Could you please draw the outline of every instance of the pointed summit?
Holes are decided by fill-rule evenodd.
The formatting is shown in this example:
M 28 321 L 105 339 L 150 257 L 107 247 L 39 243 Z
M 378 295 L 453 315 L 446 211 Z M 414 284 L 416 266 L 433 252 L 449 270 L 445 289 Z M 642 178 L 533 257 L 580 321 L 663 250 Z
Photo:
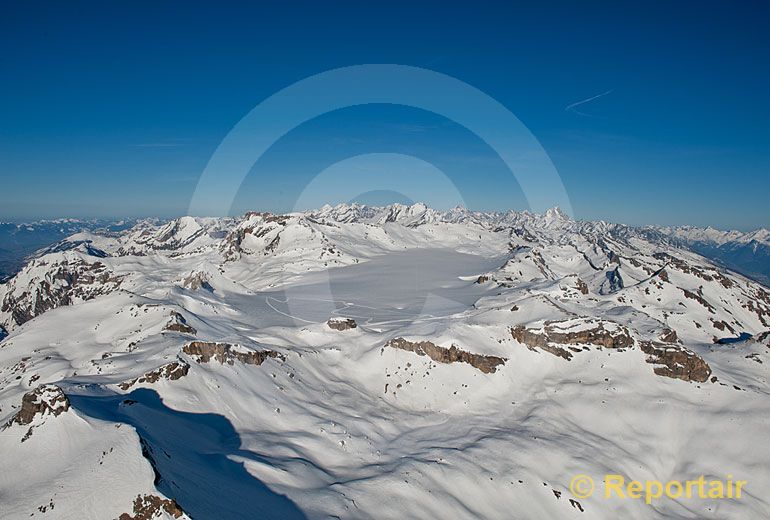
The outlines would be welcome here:
M 545 212 L 544 217 L 547 223 L 566 221 L 570 220 L 570 217 L 561 210 L 558 206 L 553 206 L 555 207 L 550 208 Z

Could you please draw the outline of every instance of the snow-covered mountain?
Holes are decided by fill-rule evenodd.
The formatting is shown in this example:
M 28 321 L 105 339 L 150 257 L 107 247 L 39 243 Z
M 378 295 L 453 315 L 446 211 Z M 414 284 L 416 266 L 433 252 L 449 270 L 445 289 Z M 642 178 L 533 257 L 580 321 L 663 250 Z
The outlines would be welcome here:
M 75 233 L 85 230 L 100 230 L 104 232 L 118 232 L 133 226 L 137 220 L 113 220 L 54 219 L 20 223 L 0 222 L 0 283 L 14 274 L 24 265 L 28 256 Z
M 664 227 L 654 228 L 657 232 L 672 238 L 676 244 L 690 249 L 700 254 L 762 282 L 770 287 L 770 230 L 763 228 L 749 232 L 731 231 L 724 231 L 711 228 L 698 228 L 686 226 L 670 228 Z
M 770 346 L 770 290 L 690 250 L 699 232 L 571 220 L 556 208 L 541 215 L 526 212 L 482 213 L 459 208 L 442 212 L 417 204 L 382 207 L 343 205 L 287 215 L 256 213 L 224 219 L 186 217 L 165 223 L 144 221 L 121 233 L 79 232 L 41 252 L 0 289 L 0 323 L 9 334 L 0 344 L 0 414 L 2 454 L 0 482 L 4 518 L 100 518 L 760 518 L 770 516 L 767 435 L 770 406 L 766 368 Z M 687 480 L 703 475 L 747 480 L 747 493 L 742 500 L 663 499 L 655 502 L 572 497 L 568 482 L 581 473 L 600 481 L 605 473 L 624 474 L 630 479 Z M 745 238 L 709 233 L 711 241 L 737 242 Z

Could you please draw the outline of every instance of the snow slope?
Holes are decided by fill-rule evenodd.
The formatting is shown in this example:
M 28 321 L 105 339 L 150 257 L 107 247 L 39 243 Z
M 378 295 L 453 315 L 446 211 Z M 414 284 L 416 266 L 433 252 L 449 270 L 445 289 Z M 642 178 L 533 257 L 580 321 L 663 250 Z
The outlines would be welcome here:
M 163 224 L 144 222 L 119 235 L 80 234 L 37 258 L 0 289 L 0 321 L 10 335 L 0 343 L 1 498 L 4 518 L 223 518 L 761 518 L 770 516 L 767 436 L 770 407 L 767 378 L 770 320 L 769 290 L 698 255 L 633 228 L 602 222 L 575 222 L 559 212 L 487 214 L 460 209 L 442 213 L 421 205 L 378 208 L 345 205 L 289 215 L 251 213 L 236 219 L 185 218 Z M 742 500 L 664 499 L 654 502 L 572 497 L 568 485 L 574 475 L 587 474 L 599 482 L 606 472 L 657 480 L 735 477 L 749 482 Z

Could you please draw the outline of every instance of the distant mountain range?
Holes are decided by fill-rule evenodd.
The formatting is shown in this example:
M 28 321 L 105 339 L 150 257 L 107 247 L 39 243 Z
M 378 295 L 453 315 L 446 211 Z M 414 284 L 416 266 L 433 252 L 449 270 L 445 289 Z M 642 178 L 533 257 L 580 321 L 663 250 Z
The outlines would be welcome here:
M 770 286 L 770 232 L 766 229 L 759 229 L 751 232 L 729 231 L 723 231 L 712 228 L 699 228 L 687 226 L 679 227 L 659 227 L 653 229 L 669 237 L 676 243 L 765 284 Z
M 135 224 L 137 220 L 61 219 L 41 220 L 24 223 L 16 223 L 0 222 L 0 282 L 15 274 L 21 268 L 28 257 L 37 251 L 81 231 L 92 231 L 101 230 L 107 232 L 115 232 L 127 229 Z
M 763 228 L 749 232 L 717 230 L 711 227 L 701 228 L 690 226 L 667 227 L 663 226 L 634 227 L 616 224 L 611 225 L 606 226 L 638 233 L 649 240 L 669 243 L 693 251 L 764 284 L 770 286 L 770 231 Z M 149 224 L 160 224 L 162 219 L 66 219 L 42 220 L 26 223 L 0 223 L 0 283 L 19 271 L 28 257 L 69 236 L 82 231 L 93 231 L 108 233 L 123 231 L 140 223 Z M 330 216 L 341 222 L 355 222 L 406 221 L 413 225 L 423 222 L 471 222 L 501 225 L 525 221 L 533 215 L 527 211 L 489 212 L 477 212 L 458 207 L 448 211 L 438 211 L 419 204 L 410 205 L 394 204 L 383 208 L 356 204 L 329 206 L 307 213 L 319 217 Z M 557 208 L 550 212 L 553 216 L 557 213 L 564 217 Z
M 631 226 L 600 221 L 585 221 L 579 226 L 585 229 L 605 230 L 627 236 L 636 235 L 654 243 L 688 249 L 766 285 L 770 286 L 770 230 L 762 228 L 747 233 L 735 230 L 723 231 L 711 227 L 703 228 L 688 226 Z M 536 218 L 535 214 L 525 211 L 491 212 L 477 212 L 458 207 L 448 211 L 437 211 L 420 204 L 409 206 L 396 204 L 383 208 L 344 204 L 332 207 L 328 206 L 310 213 L 319 216 L 328 216 L 343 222 L 363 221 L 376 223 L 386 221 L 403 221 L 414 225 L 426 222 L 473 222 L 500 226 L 515 225 L 522 226 Z M 545 220 L 568 219 L 557 207 L 544 214 Z

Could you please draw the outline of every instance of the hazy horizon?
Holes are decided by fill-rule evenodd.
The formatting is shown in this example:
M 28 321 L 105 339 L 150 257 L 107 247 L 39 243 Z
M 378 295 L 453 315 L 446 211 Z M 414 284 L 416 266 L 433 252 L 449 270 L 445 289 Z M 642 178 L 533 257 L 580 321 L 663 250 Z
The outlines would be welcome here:
M 608 4 L 561 6 L 557 15 L 550 9 L 509 5 L 472 12 L 442 4 L 440 23 L 430 5 L 383 10 L 370 6 L 347 6 L 359 23 L 351 24 L 321 6 L 305 6 L 302 21 L 290 6 L 241 6 L 226 13 L 204 5 L 188 5 L 183 9 L 139 3 L 129 8 L 95 4 L 84 10 L 55 4 L 42 11 L 20 3 L 7 8 L 0 23 L 0 40 L 8 50 L 0 59 L 5 77 L 0 89 L 0 166 L 4 195 L 0 218 L 24 220 L 60 216 L 174 216 L 186 213 L 202 173 L 225 136 L 250 110 L 279 91 L 315 74 L 357 64 L 393 62 L 443 74 L 481 91 L 517 117 L 542 146 L 559 175 L 577 218 L 643 225 L 689 225 L 727 229 L 770 227 L 765 193 L 770 192 L 770 99 L 770 69 L 757 57 L 769 55 L 770 37 L 765 29 L 767 5 L 744 10 L 721 4 L 672 4 L 658 9 Z M 274 212 L 288 212 L 319 173 L 353 156 L 390 154 L 415 157 L 437 168 L 471 208 L 487 210 L 528 207 L 522 187 L 495 150 L 466 127 L 441 115 L 414 107 L 371 103 L 347 107 L 318 116 L 286 132 L 252 167 L 233 202 L 233 214 L 255 207 Z M 368 163 L 387 183 L 390 161 Z M 411 180 L 413 188 L 429 192 L 432 185 L 416 173 Z M 317 193 L 333 200 L 335 185 Z
M 198 218 L 236 218 L 251 211 L 281 214 L 312 211 L 321 209 L 323 205 L 300 209 L 296 209 L 280 212 L 275 212 L 256 207 L 223 217 L 202 214 L 194 215 L 187 213 L 182 213 L 170 215 L 148 214 L 144 215 L 115 215 L 93 216 L 89 215 L 75 216 L 59 216 L 34 218 L 0 218 L 0 225 L 5 224 L 21 225 L 39 222 L 52 222 L 64 220 L 117 222 L 123 220 L 129 221 L 133 220 L 156 219 L 162 221 L 167 221 L 187 216 Z M 495 210 L 470 208 L 460 205 L 444 207 L 438 207 L 419 201 L 412 201 L 394 200 L 390 202 L 382 202 L 378 203 L 357 201 L 333 202 L 326 203 L 332 207 L 345 204 L 349 205 L 356 204 L 372 207 L 383 207 L 398 203 L 406 205 L 423 204 L 432 209 L 440 211 L 447 211 L 459 206 L 474 212 L 493 213 L 504 213 L 509 211 L 539 213 L 526 208 L 518 208 L 496 209 Z M 647 226 L 660 227 L 676 227 L 711 228 L 722 231 L 739 231 L 745 233 L 765 229 L 770 229 L 770 226 L 743 227 L 722 227 L 715 225 L 699 225 L 684 223 L 680 224 L 662 223 L 634 223 L 618 221 L 605 218 L 588 219 L 577 217 L 569 217 L 581 221 L 602 221 L 634 227 L 643 227 Z

